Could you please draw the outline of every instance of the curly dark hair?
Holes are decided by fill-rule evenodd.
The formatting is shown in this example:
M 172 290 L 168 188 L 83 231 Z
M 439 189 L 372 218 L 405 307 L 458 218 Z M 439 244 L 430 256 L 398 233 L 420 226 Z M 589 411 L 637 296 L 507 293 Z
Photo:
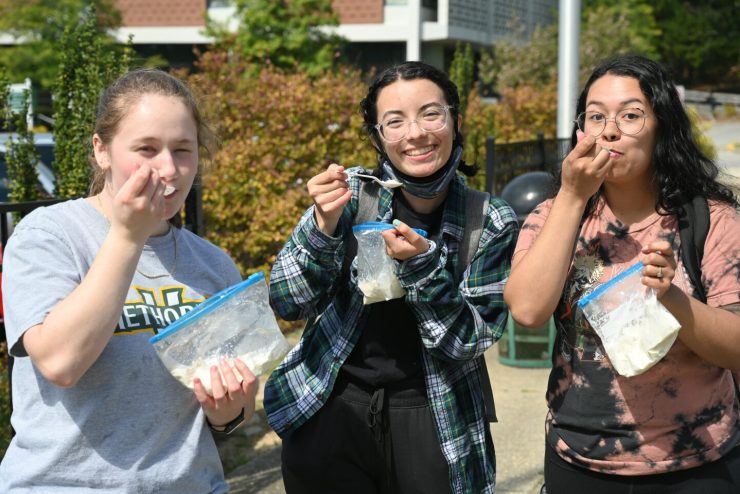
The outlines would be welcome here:
M 364 122 L 362 128 L 369 138 L 378 155 L 379 164 L 387 160 L 387 156 L 381 145 L 381 138 L 375 126 L 377 122 L 377 100 L 381 90 L 398 80 L 405 80 L 426 79 L 436 84 L 443 92 L 447 104 L 451 106 L 450 111 L 454 130 L 453 148 L 464 145 L 464 138 L 458 127 L 458 117 L 460 113 L 460 100 L 457 86 L 443 71 L 422 62 L 412 61 L 407 61 L 387 68 L 377 75 L 370 85 L 366 95 L 360 104 L 360 111 Z M 469 176 L 473 176 L 479 168 L 461 161 L 458 167 L 460 171 Z
M 653 154 L 653 181 L 657 190 L 656 210 L 663 210 L 668 214 L 678 214 L 682 204 L 698 196 L 723 202 L 739 207 L 732 190 L 716 181 L 719 171 L 717 165 L 702 152 L 692 131 L 691 123 L 675 85 L 665 69 L 658 63 L 642 56 L 621 56 L 606 61 L 593 71 L 580 94 L 577 104 L 576 115 L 584 111 L 589 91 L 593 83 L 605 75 L 631 77 L 638 81 L 641 90 L 650 102 L 657 121 L 656 145 Z M 600 189 L 588 202 L 584 216 L 590 215 L 601 192 Z M 570 144 L 575 147 L 577 127 L 574 123 Z M 557 187 L 561 182 L 561 175 L 557 174 Z

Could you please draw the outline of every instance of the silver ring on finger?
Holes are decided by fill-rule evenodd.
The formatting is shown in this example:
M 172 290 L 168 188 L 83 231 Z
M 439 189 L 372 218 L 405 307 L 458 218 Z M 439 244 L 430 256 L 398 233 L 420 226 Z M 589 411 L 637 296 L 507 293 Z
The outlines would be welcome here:
M 663 277 L 663 270 L 661 265 L 658 269 L 656 276 L 658 279 L 662 279 Z

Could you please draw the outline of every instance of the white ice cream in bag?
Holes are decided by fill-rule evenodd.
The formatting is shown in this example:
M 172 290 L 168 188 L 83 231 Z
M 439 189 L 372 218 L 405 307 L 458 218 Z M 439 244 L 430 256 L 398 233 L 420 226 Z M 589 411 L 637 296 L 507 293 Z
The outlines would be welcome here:
M 186 386 L 192 388 L 194 378 L 198 377 L 209 392 L 212 388 L 210 368 L 223 359 L 230 363 L 237 379 L 241 382 L 242 378 L 232 360 L 237 357 L 243 361 L 255 375 L 268 374 L 280 361 L 289 349 L 289 345 L 279 328 L 268 301 L 268 292 L 263 273 L 256 273 L 245 280 L 212 296 L 150 339 L 161 360 L 173 376 Z
M 394 299 L 402 297 L 406 294 L 406 290 L 402 287 L 395 273 L 395 262 L 388 254 L 382 232 L 395 227 L 391 224 L 379 222 L 368 222 L 353 226 L 353 233 L 357 241 L 357 278 L 358 286 L 364 295 L 363 300 L 365 305 Z M 426 231 L 419 229 L 413 229 L 426 238 Z
M 643 373 L 664 357 L 674 343 L 680 329 L 680 325 L 673 315 L 658 301 L 654 290 L 643 285 L 640 280 L 644 265 L 639 262 L 578 301 L 578 306 L 601 340 L 606 353 L 614 368 L 619 374 L 628 377 Z

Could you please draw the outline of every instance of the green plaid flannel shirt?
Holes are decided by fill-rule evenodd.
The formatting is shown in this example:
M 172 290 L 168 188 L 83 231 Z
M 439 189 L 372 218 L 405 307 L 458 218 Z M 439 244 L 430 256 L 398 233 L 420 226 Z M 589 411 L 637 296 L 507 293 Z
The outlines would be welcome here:
M 478 249 L 458 286 L 454 279 L 459 243 L 463 236 L 466 185 L 459 175 L 451 184 L 442 219 L 442 236 L 439 244 L 431 242 L 427 252 L 397 263 L 397 276 L 407 292 L 405 300 L 415 316 L 425 351 L 423 355 L 426 388 L 441 447 L 450 469 L 450 482 L 455 493 L 493 493 L 495 482 L 494 452 L 487 429 L 477 358 L 502 336 L 508 312 L 502 297 L 518 232 L 515 213 L 506 203 L 495 197 L 491 198 Z M 316 226 L 313 206 L 307 210 L 278 256 L 270 277 L 270 300 L 275 311 L 286 320 L 308 320 L 301 339 L 271 375 L 265 385 L 264 403 L 270 425 L 280 436 L 300 427 L 325 404 L 330 395 L 339 370 L 359 339 L 369 312 L 356 283 L 356 259 L 348 273 L 342 271 L 345 252 L 344 238 L 350 234 L 357 207 L 358 179 L 350 178 L 351 200 L 345 207 L 334 237 L 326 235 Z M 392 222 L 392 192 L 381 188 L 377 220 Z

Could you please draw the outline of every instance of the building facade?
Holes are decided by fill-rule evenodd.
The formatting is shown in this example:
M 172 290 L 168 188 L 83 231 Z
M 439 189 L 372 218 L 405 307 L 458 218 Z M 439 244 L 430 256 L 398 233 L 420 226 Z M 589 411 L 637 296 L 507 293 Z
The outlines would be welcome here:
M 447 65 L 457 42 L 470 43 L 479 48 L 490 46 L 499 39 L 517 37 L 528 39 L 536 25 L 548 25 L 557 19 L 557 0 L 334 0 L 333 6 L 340 19 L 340 25 L 332 29 L 349 41 L 348 54 L 350 61 L 362 67 L 379 66 L 403 60 L 422 60 L 441 68 Z M 206 15 L 214 20 L 235 29 L 234 10 L 226 0 L 116 0 L 115 5 L 122 12 L 123 26 L 115 35 L 124 43 L 133 34 L 133 42 L 140 53 L 161 53 L 177 65 L 178 57 L 186 61 L 195 46 L 205 46 L 212 41 L 204 31 Z

